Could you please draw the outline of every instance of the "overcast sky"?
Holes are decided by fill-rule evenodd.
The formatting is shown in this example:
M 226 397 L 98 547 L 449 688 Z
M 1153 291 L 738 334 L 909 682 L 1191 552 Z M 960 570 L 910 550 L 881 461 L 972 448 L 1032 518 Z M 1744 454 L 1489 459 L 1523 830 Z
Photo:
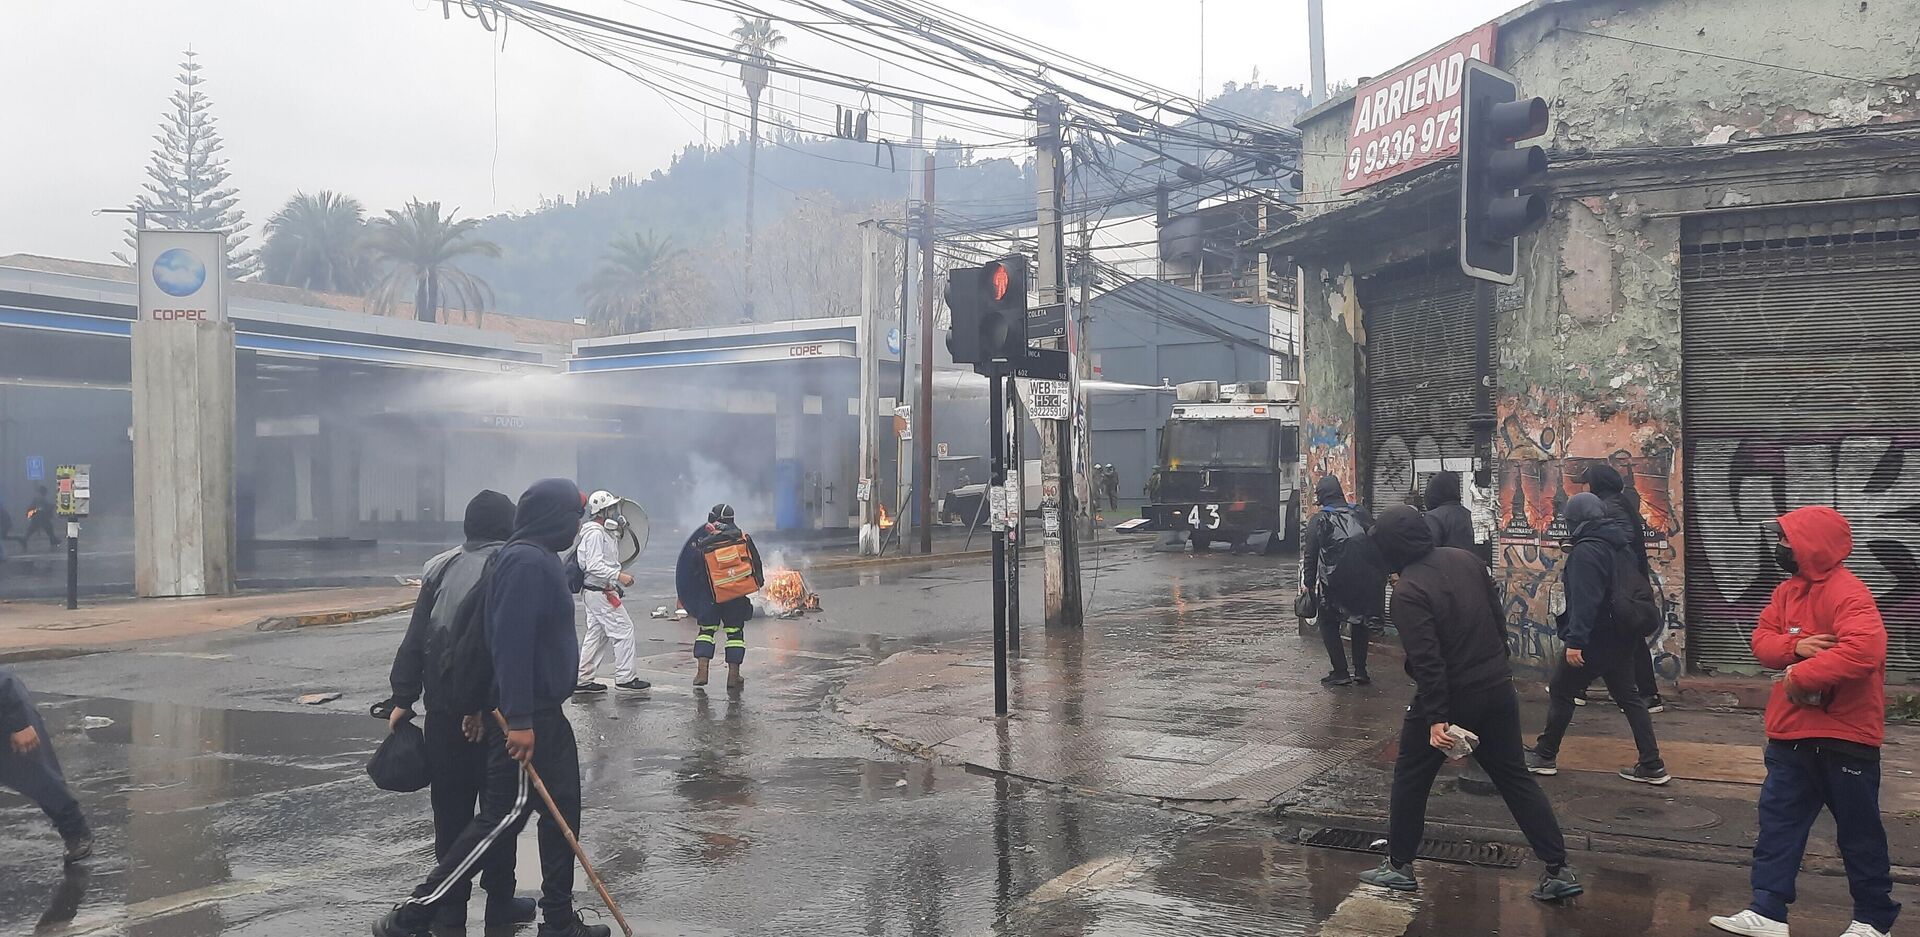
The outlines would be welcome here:
M 8 142 L 0 146 L 0 253 L 27 252 L 99 260 L 120 249 L 124 219 L 91 214 L 97 208 L 127 204 L 138 192 L 183 49 L 193 47 L 253 236 L 271 211 L 297 190 L 335 189 L 382 209 L 417 194 L 477 215 L 532 209 L 543 195 L 568 194 L 625 172 L 645 176 L 702 133 L 651 90 L 527 30 L 508 31 L 504 50 L 470 19 L 442 19 L 439 0 L 7 0 L 0 4 L 0 88 L 7 89 Z M 947 6 L 1117 71 L 1191 95 L 1201 84 L 1200 0 L 949 0 Z M 1520 0 L 1325 0 L 1329 79 L 1376 74 L 1503 12 Z M 1227 80 L 1307 84 L 1306 0 L 1205 0 L 1205 81 L 1212 94 Z M 719 42 L 670 16 L 724 32 L 732 19 L 688 0 L 560 0 L 567 5 Z M 925 80 L 789 26 L 784 58 L 921 88 Z M 808 86 L 797 102 L 808 114 L 831 113 L 831 100 L 854 101 L 846 92 Z M 795 107 L 794 82 L 779 78 L 770 101 L 777 107 Z M 883 113 L 873 136 L 905 136 Z

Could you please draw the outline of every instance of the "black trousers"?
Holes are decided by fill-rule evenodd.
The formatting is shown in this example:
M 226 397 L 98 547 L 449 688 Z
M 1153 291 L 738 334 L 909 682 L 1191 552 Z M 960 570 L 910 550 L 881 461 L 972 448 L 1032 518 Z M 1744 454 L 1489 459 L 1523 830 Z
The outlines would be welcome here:
M 40 735 L 41 743 L 37 750 L 27 756 L 16 753 L 4 741 L 0 741 L 0 785 L 13 789 L 34 802 L 45 812 L 63 839 L 70 840 L 89 833 L 88 825 L 80 806 L 67 785 L 52 741 L 36 711 L 32 716 L 30 724 Z
M 1645 640 L 1636 642 L 1637 650 L 1633 657 L 1634 681 L 1639 694 L 1643 699 L 1658 696 L 1659 693 L 1651 646 Z
M 58 546 L 62 541 L 58 539 L 51 517 L 42 512 L 29 520 L 24 535 L 21 540 L 23 550 L 29 546 L 32 537 L 37 533 L 44 534 L 50 547 Z
M 541 811 L 538 831 L 542 878 L 540 907 L 547 922 L 572 921 L 574 865 L 573 851 L 519 764 L 506 753 L 504 736 L 496 723 L 490 723 L 484 743 L 486 759 L 485 780 L 476 815 L 454 841 L 429 875 L 402 905 L 400 924 L 424 929 L 457 884 L 469 883 L 498 849 L 512 856 L 513 843 L 533 810 Z M 578 833 L 581 807 L 580 769 L 574 732 L 564 713 L 558 707 L 534 713 L 531 721 L 535 736 L 533 764 L 568 824 Z
M 1456 693 L 1450 697 L 1451 722 L 1476 733 L 1481 740 L 1473 755 L 1494 784 L 1537 857 L 1551 869 L 1566 864 L 1564 837 L 1545 794 L 1525 767 L 1517 697 L 1510 684 L 1477 693 Z M 1388 857 L 1399 866 L 1414 860 L 1424 829 L 1427 801 L 1437 773 L 1448 756 L 1430 745 L 1430 725 L 1410 713 L 1403 723 L 1390 800 Z
M 1611 697 L 1624 714 L 1634 737 L 1641 768 L 1664 769 L 1654 732 L 1652 718 L 1647 712 L 1645 700 L 1635 686 L 1635 658 L 1646 654 L 1644 642 L 1624 640 L 1606 644 L 1597 644 L 1586 652 L 1584 668 L 1571 666 L 1563 657 L 1557 662 L 1550 683 L 1546 728 L 1536 741 L 1535 752 L 1550 759 L 1556 757 L 1575 710 L 1574 697 L 1583 693 L 1596 679 L 1604 681 Z
M 1349 630 L 1351 635 L 1353 666 L 1353 674 L 1363 674 L 1367 673 L 1367 657 L 1369 634 L 1369 627 L 1364 617 L 1344 612 L 1325 599 L 1323 594 L 1316 622 L 1321 632 L 1333 673 L 1339 675 L 1348 675 L 1347 657 L 1343 651 L 1341 636 L 1341 626 L 1344 621 L 1350 620 Z
M 444 861 L 472 820 L 487 778 L 488 749 L 486 744 L 469 742 L 461 732 L 461 717 L 427 712 L 423 728 L 431 783 L 430 796 L 433 811 L 436 861 Z M 515 852 L 509 840 L 506 848 L 491 851 L 481 862 L 480 883 L 492 904 L 513 898 L 515 890 Z M 471 880 L 460 880 L 449 889 L 436 917 L 443 924 L 464 924 L 465 912 L 471 893 Z

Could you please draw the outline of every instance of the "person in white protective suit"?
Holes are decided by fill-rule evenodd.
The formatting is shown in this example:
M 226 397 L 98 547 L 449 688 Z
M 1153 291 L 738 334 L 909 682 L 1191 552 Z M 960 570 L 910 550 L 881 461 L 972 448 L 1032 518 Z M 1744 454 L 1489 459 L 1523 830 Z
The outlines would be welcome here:
M 619 497 L 600 489 L 588 496 L 585 517 L 575 540 L 575 557 L 585 577 L 580 597 L 586 611 L 586 634 L 582 646 L 576 694 L 606 693 L 607 686 L 593 678 L 610 644 L 613 654 L 616 678 L 615 689 L 628 693 L 650 689 L 650 682 L 637 678 L 635 666 L 636 649 L 632 622 L 621 602 L 618 590 L 633 583 L 633 577 L 621 570 L 618 552 L 618 533 L 623 522 L 618 513 Z

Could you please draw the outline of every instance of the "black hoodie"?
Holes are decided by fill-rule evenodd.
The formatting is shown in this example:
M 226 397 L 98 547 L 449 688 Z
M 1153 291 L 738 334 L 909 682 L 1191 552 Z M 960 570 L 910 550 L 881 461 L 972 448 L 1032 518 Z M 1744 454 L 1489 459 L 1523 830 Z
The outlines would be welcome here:
M 576 483 L 562 477 L 538 480 L 522 495 L 516 507 L 512 540 L 496 553 L 486 587 L 487 611 L 486 624 L 499 707 L 512 729 L 530 728 L 532 713 L 562 706 L 573 693 L 580 652 L 574 625 L 574 605 L 560 554 L 572 546 L 583 512 L 582 498 Z
M 1584 492 L 1570 498 L 1563 510 L 1563 518 L 1571 529 L 1571 545 L 1562 568 L 1566 613 L 1557 621 L 1560 638 L 1567 647 L 1582 650 L 1622 638 L 1610 626 L 1613 618 L 1611 601 L 1615 552 L 1627 549 L 1632 539 L 1629 531 L 1597 494 Z
M 1392 591 L 1390 614 L 1405 649 L 1405 670 L 1418 687 L 1408 713 L 1427 725 L 1450 722 L 1450 701 L 1455 694 L 1476 693 L 1511 685 L 1503 613 L 1487 567 L 1476 554 L 1459 548 L 1433 546 L 1431 530 L 1419 511 L 1403 504 L 1382 512 L 1371 535 L 1388 568 L 1401 574 Z
M 1456 472 L 1442 470 L 1429 477 L 1425 490 L 1426 518 L 1433 535 L 1434 545 L 1473 550 L 1475 543 L 1471 512 L 1462 504 L 1460 478 Z
M 1645 528 L 1638 491 L 1627 485 L 1623 476 L 1612 466 L 1603 461 L 1588 465 L 1585 476 L 1590 491 L 1605 503 L 1608 516 L 1619 522 L 1626 532 L 1642 573 L 1651 572 L 1645 539 Z
M 484 489 L 467 504 L 463 525 L 464 545 L 431 558 L 423 570 L 421 589 L 412 613 L 407 631 L 390 670 L 391 702 L 397 707 L 412 710 L 424 691 L 430 705 L 434 702 L 436 686 L 456 615 L 462 601 L 477 587 L 488 560 L 511 535 L 515 504 L 506 494 Z

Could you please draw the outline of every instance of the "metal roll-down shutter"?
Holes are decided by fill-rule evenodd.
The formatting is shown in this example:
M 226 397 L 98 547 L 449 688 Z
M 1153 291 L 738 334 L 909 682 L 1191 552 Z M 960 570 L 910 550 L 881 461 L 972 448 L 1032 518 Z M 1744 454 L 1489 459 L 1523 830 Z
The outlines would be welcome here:
M 1920 420 L 1920 198 L 1907 198 L 1712 214 L 1686 220 L 1682 248 L 1683 406 L 1687 621 L 1692 666 L 1706 670 L 1756 670 L 1748 640 L 1758 614 L 1781 578 L 1759 524 L 1795 507 L 1829 504 L 1848 517 L 1855 542 L 1848 566 L 1871 587 L 1889 631 L 1889 671 L 1920 674 Z
M 1375 511 L 1406 502 L 1416 489 L 1415 460 L 1471 459 L 1475 443 L 1469 420 L 1473 412 L 1476 382 L 1475 321 L 1479 291 L 1476 282 L 1462 275 L 1448 255 L 1445 263 L 1419 264 L 1412 270 L 1390 271 L 1364 283 L 1360 300 L 1365 311 L 1368 431 L 1367 465 L 1362 468 L 1364 493 L 1369 507 Z

